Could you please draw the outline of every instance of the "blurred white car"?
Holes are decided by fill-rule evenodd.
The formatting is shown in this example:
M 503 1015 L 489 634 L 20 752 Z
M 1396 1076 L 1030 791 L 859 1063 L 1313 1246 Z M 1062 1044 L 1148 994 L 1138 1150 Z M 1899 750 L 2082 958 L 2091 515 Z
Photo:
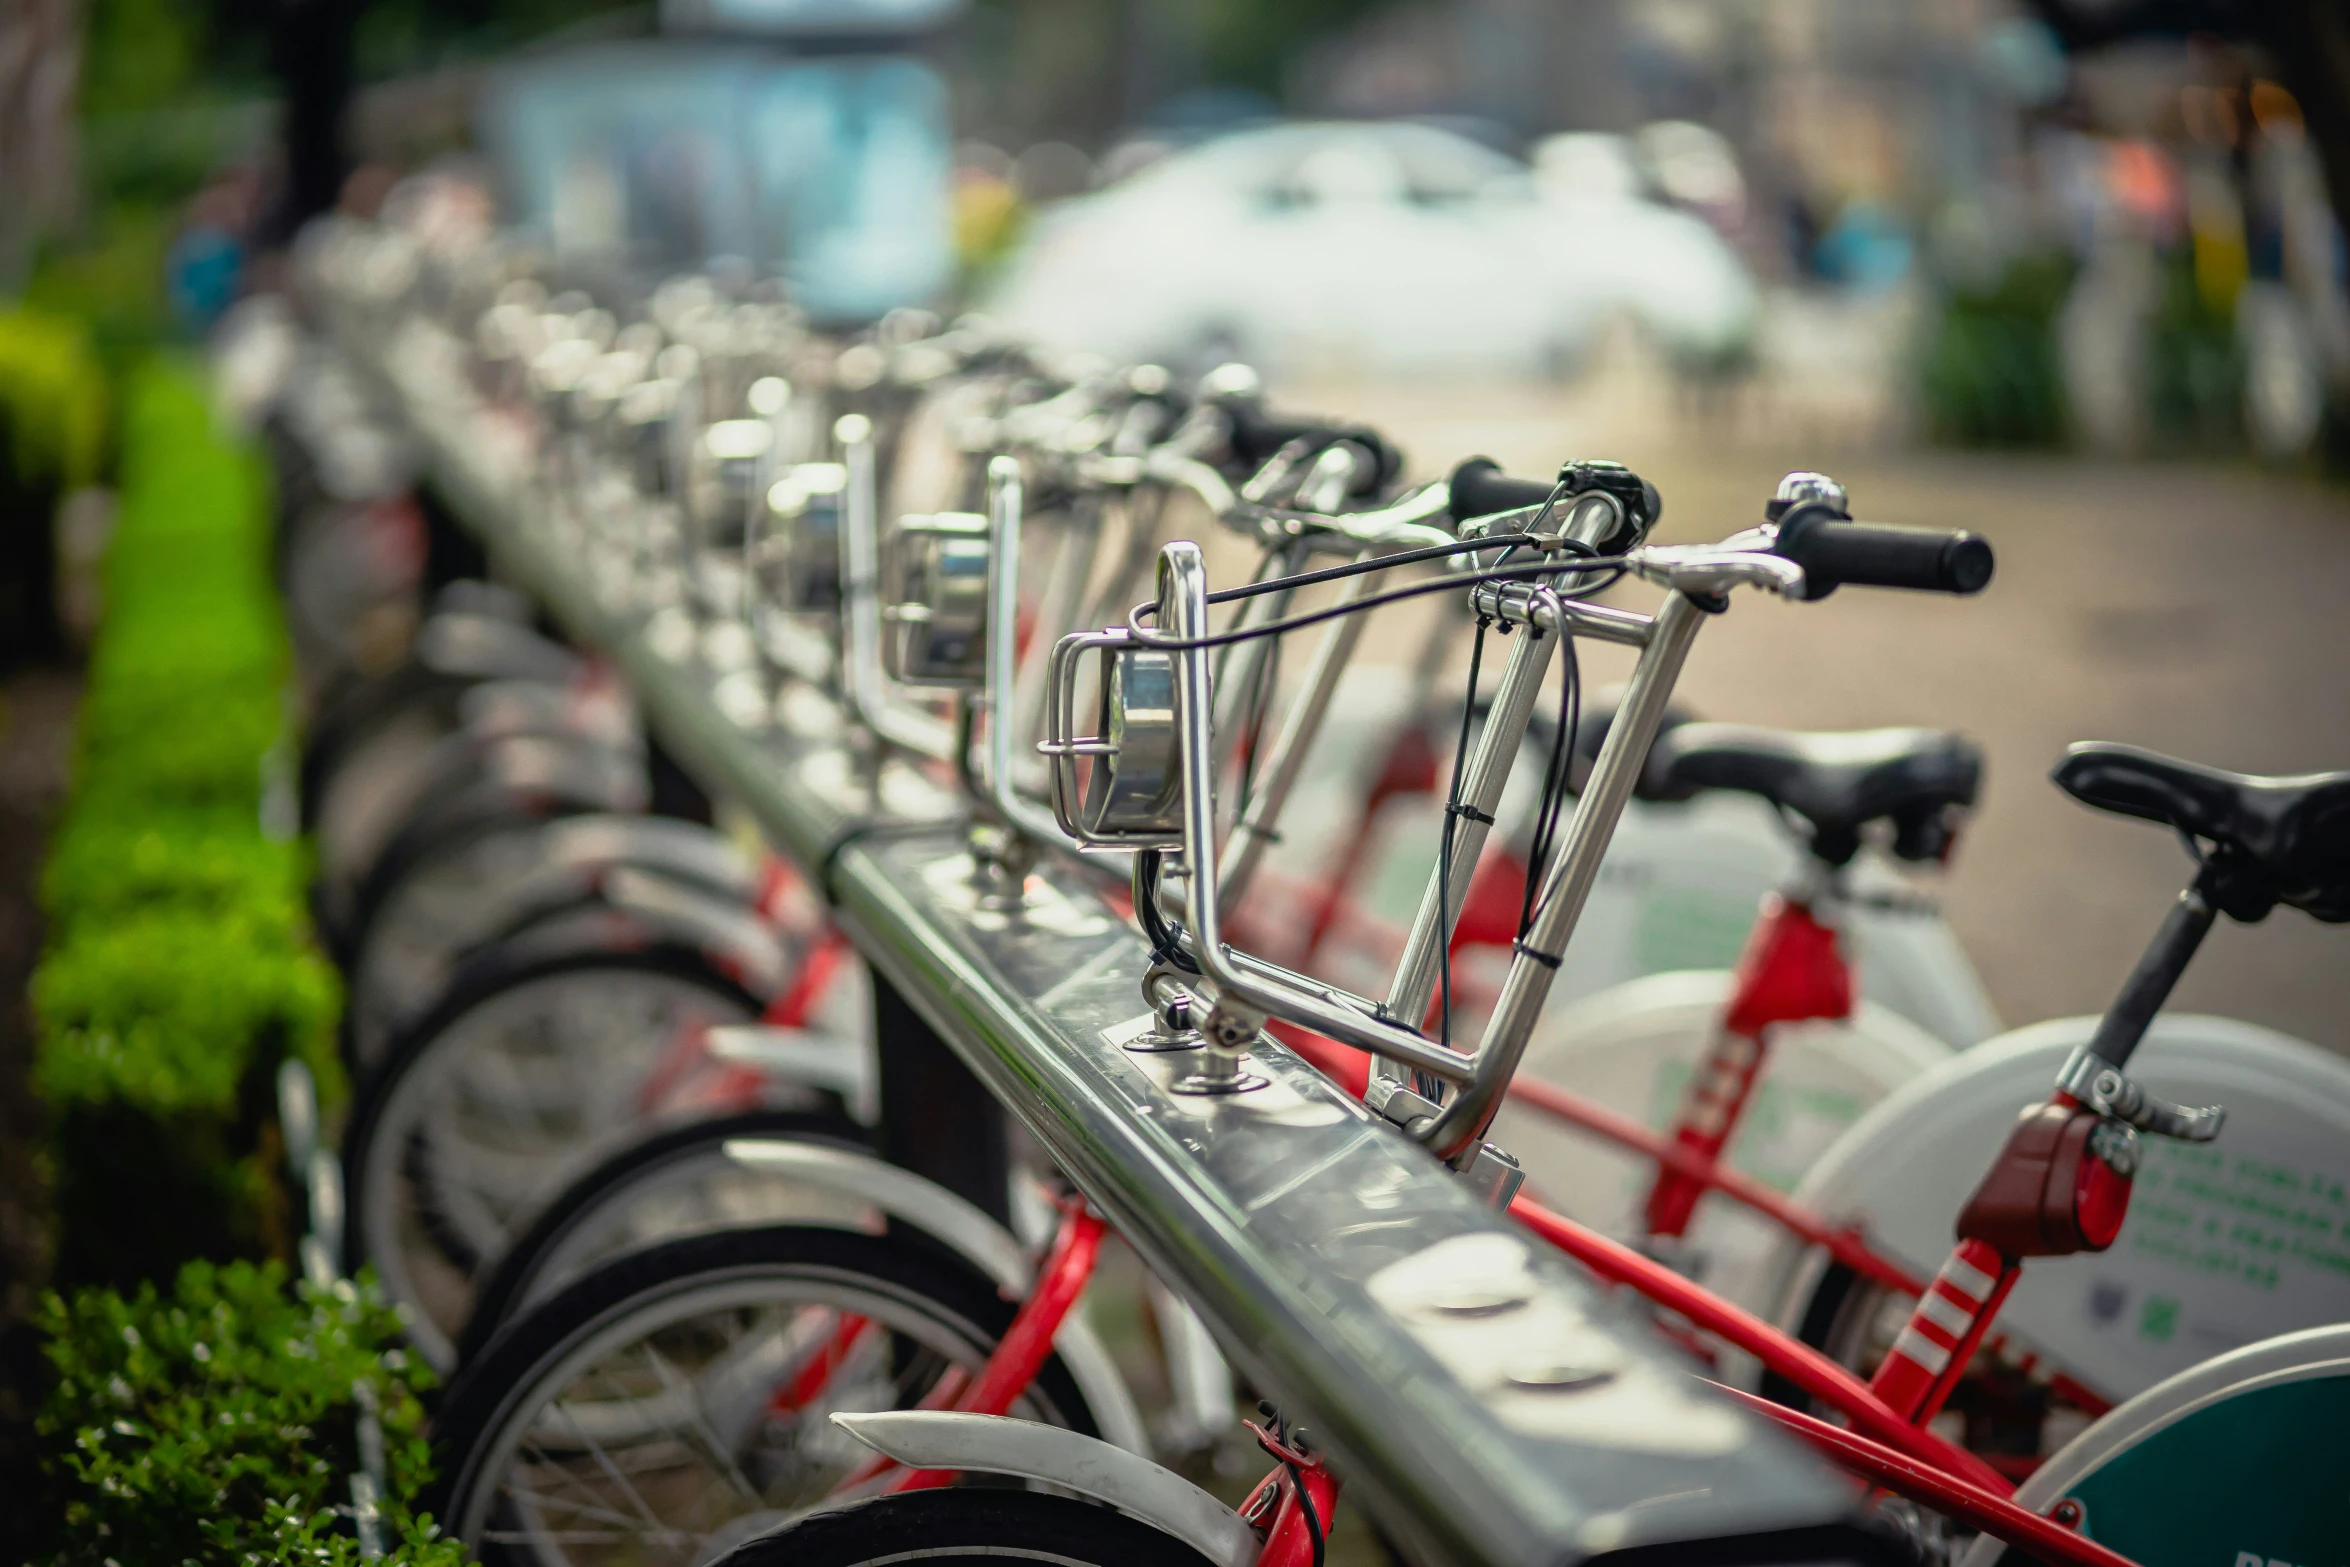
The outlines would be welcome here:
M 1611 319 L 1626 315 L 1670 356 L 1709 360 L 1740 349 L 1752 331 L 1757 293 L 1743 262 L 1705 222 L 1627 192 L 1541 189 L 1521 163 L 1465 138 L 1424 124 L 1296 123 L 1232 134 L 1165 158 L 1111 187 L 1046 208 L 984 308 L 1019 334 L 1064 350 L 1191 365 L 1237 356 L 1281 373 L 1564 374 Z

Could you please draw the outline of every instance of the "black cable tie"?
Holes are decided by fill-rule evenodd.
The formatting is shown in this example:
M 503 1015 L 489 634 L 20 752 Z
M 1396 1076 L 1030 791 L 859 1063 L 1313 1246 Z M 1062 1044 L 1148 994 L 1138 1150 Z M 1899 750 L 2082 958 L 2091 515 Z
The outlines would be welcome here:
M 1495 825 L 1496 818 L 1468 804 L 1456 803 L 1446 805 L 1446 813 L 1451 816 L 1460 817 L 1488 826 Z
M 1513 950 L 1537 962 L 1546 968 L 1554 972 L 1558 971 L 1563 961 L 1562 956 L 1545 953 L 1529 945 L 1523 939 L 1513 942 Z

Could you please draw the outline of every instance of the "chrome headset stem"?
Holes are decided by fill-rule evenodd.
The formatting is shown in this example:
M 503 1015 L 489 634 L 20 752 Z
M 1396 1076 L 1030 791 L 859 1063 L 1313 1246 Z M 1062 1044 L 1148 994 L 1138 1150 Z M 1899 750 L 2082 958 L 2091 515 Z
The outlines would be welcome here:
M 835 436 L 842 448 L 847 477 L 840 531 L 845 658 L 843 672 L 844 691 L 856 716 L 884 741 L 926 757 L 945 758 L 954 754 L 955 728 L 936 716 L 891 700 L 881 654 L 877 465 L 872 423 L 862 415 L 850 414 L 835 423 Z
M 1207 648 L 1187 645 L 1174 653 L 1175 701 L 1182 782 L 1182 826 L 1193 956 L 1217 992 L 1217 1009 L 1238 1007 L 1289 1019 L 1338 1040 L 1400 1060 L 1452 1082 L 1467 1080 L 1469 1058 L 1426 1040 L 1415 1031 L 1379 1015 L 1370 1003 L 1286 970 L 1230 951 L 1223 943 L 1218 907 L 1211 666 Z M 1198 545 L 1176 540 L 1161 548 L 1159 570 L 1159 623 L 1173 640 L 1191 642 L 1208 635 L 1206 572 Z
M 1415 1026 L 1425 1017 L 1436 983 L 1439 952 L 1446 946 L 1531 719 L 1556 644 L 1554 636 L 1529 634 L 1517 638 L 1458 791 L 1462 814 L 1445 825 L 1453 831 L 1450 885 L 1445 884 L 1442 865 L 1431 872 L 1391 983 L 1385 1006 L 1386 1015 Z M 1390 1081 L 1402 1080 L 1397 1061 L 1380 1059 L 1373 1062 L 1373 1073 Z
M 1477 1052 L 1470 1081 L 1448 1101 L 1421 1135 L 1440 1156 L 1453 1159 L 1475 1148 L 1492 1120 L 1546 1001 L 1561 958 L 1596 878 L 1602 859 L 1662 724 L 1666 705 L 1707 611 L 1685 592 L 1669 593 L 1648 631 L 1642 653 L 1556 858 L 1545 874 L 1535 919 L 1515 954 Z
M 1040 843 L 1063 843 L 1064 837 L 1050 816 L 1021 797 L 1014 786 L 1013 766 L 1018 660 L 1018 587 L 1024 488 L 1020 461 L 1000 454 L 989 461 L 986 472 L 990 546 L 988 561 L 988 614 L 985 655 L 985 699 L 988 711 L 985 780 L 987 800 L 1007 826 Z

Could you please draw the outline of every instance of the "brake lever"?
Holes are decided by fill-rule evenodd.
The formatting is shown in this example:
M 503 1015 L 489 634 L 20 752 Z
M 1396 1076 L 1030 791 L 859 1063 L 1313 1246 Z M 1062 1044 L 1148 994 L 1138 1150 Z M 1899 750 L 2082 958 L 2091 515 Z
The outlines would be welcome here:
M 2189 1107 L 2158 1097 L 2088 1050 L 2080 1047 L 2069 1056 L 2057 1076 L 2056 1087 L 2089 1108 L 2145 1132 L 2185 1142 L 2208 1143 L 2217 1138 L 2227 1113 L 2224 1106 Z
M 1736 586 L 1758 586 L 1791 598 L 1801 597 L 1805 580 L 1802 567 L 1784 557 L 1752 550 L 1726 550 L 1720 546 L 1645 546 L 1624 557 L 1628 569 L 1645 580 L 1694 596 L 1716 595 Z

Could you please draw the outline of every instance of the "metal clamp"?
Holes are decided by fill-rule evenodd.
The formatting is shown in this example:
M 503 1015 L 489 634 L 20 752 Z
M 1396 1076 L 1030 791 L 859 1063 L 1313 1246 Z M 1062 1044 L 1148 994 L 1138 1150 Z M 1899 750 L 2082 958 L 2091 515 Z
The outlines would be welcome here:
M 2147 1133 L 2193 1143 L 2211 1142 L 2220 1134 L 2226 1113 L 2225 1106 L 2190 1107 L 2170 1102 L 2147 1091 L 2109 1063 L 2084 1048 L 2073 1051 L 2057 1075 L 2055 1087 L 2089 1108 Z

